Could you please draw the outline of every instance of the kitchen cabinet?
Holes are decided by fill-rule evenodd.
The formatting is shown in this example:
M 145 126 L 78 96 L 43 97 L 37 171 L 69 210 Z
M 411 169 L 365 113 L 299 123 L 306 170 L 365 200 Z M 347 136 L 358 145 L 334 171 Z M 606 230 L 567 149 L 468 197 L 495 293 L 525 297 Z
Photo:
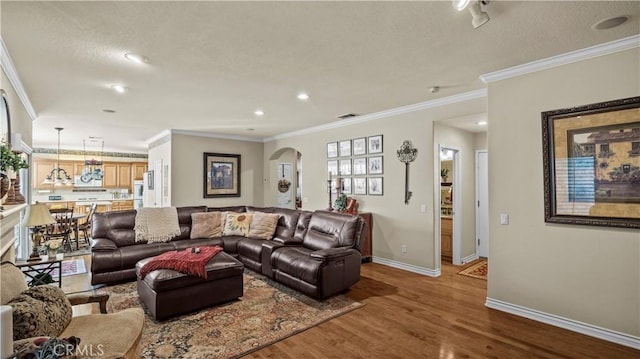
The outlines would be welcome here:
M 34 188 L 39 189 L 49 189 L 53 188 L 53 184 L 44 184 L 42 183 L 51 172 L 53 169 L 57 167 L 57 160 L 46 159 L 42 160 L 34 160 L 32 164 L 33 180 L 33 184 Z M 71 178 L 71 181 L 73 181 L 74 171 L 74 162 L 70 161 L 61 161 L 59 165 L 60 168 L 64 169 Z
M 133 180 L 143 180 L 144 176 L 144 174 L 147 170 L 147 165 L 143 163 L 138 163 L 134 162 L 131 164 L 132 170 L 132 174 Z
M 111 210 L 114 211 L 132 210 L 133 208 L 133 200 L 119 200 L 121 201 L 115 200 L 117 201 L 112 201 L 112 206 Z
M 108 162 L 103 164 L 103 173 L 104 175 L 102 183 L 102 188 L 132 188 L 131 170 L 132 171 L 130 163 L 112 163 Z
M 452 261 L 452 239 L 453 237 L 452 218 L 441 217 L 441 255 L 443 259 L 447 259 L 448 261 Z

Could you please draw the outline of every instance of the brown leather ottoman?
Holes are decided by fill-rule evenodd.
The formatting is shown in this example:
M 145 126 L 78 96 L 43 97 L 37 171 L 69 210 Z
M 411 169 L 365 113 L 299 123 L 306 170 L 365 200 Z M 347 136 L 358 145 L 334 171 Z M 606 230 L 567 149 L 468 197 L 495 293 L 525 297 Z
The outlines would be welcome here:
M 211 259 L 206 265 L 207 273 L 207 280 L 168 269 L 154 270 L 147 274 L 144 279 L 137 278 L 137 290 L 140 297 L 156 320 L 163 320 L 174 316 L 236 299 L 243 295 L 243 264 L 224 252 L 220 252 Z M 153 258 L 146 258 L 136 263 L 136 274 L 140 274 L 140 268 Z

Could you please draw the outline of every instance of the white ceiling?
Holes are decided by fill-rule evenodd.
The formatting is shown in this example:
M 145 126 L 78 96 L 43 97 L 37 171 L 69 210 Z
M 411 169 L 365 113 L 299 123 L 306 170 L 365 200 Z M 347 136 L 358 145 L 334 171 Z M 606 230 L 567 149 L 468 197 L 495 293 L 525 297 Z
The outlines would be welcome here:
M 82 140 L 91 136 L 104 137 L 105 149 L 146 152 L 146 141 L 166 128 L 247 137 L 262 138 L 337 121 L 337 116 L 346 113 L 368 114 L 484 88 L 479 75 L 633 35 L 640 33 L 640 7 L 638 1 L 580 2 L 492 1 L 485 8 L 492 20 L 478 29 L 473 29 L 469 11 L 456 12 L 449 1 L 411 2 L 143 2 L 132 1 L 78 2 L 1 2 L 1 34 L 38 117 L 34 124 L 33 146 L 55 148 L 57 139 L 54 127 L 63 127 L 62 148 L 82 148 Z M 455 106 L 455 113 L 437 115 L 477 120 L 485 101 L 472 101 L 468 108 L 463 104 Z M 597 32 L 590 27 L 601 19 L 621 15 L 631 16 L 621 27 Z M 147 55 L 149 62 L 140 66 L 123 58 L 126 51 Z M 126 94 L 116 94 L 109 85 L 117 83 L 131 88 Z M 311 98 L 303 103 L 295 98 L 299 91 L 309 92 Z M 440 85 L 441 91 L 432 95 L 427 89 Z M 263 117 L 254 116 L 256 108 L 266 111 Z M 103 108 L 117 111 L 113 114 L 103 113 Z

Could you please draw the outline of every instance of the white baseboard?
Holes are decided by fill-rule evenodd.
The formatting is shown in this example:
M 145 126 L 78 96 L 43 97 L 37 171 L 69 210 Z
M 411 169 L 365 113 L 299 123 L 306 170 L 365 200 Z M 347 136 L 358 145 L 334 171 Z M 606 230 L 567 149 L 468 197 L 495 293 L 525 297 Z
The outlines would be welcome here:
M 379 257 L 373 256 L 372 261 L 376 263 L 404 270 L 411 272 L 420 274 L 432 277 L 439 277 L 441 274 L 440 268 L 436 270 L 422 267 L 404 263 Z
M 594 337 L 622 345 L 636 349 L 640 349 L 640 337 L 634 336 L 570 319 L 505 302 L 487 297 L 485 305 L 490 308 L 502 311 L 534 320 L 576 332 Z
M 477 254 L 478 253 L 474 253 L 461 259 L 462 263 L 464 264 L 469 263 L 478 259 L 479 258 Z

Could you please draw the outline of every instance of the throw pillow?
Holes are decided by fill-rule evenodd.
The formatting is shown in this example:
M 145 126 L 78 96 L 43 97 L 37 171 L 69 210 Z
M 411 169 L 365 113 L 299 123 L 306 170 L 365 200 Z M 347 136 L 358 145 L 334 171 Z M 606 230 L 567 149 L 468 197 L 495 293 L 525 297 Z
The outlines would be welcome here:
M 72 309 L 71 304 L 62 290 L 58 287 L 47 285 L 43 285 L 27 289 L 8 303 L 13 309 L 13 339 L 16 340 L 39 336 L 59 336 L 71 321 L 72 313 Z
M 276 214 L 257 212 L 252 212 L 252 218 L 249 231 L 248 237 L 256 239 L 271 240 L 275 232 L 280 216 Z
M 223 234 L 225 236 L 242 236 L 246 237 L 248 235 L 251 222 L 252 214 L 248 213 L 236 213 L 228 212 L 226 216 L 226 220 L 224 225 Z
M 222 212 L 197 212 L 191 214 L 192 222 L 190 237 L 191 239 L 200 238 L 216 238 L 222 236 Z

